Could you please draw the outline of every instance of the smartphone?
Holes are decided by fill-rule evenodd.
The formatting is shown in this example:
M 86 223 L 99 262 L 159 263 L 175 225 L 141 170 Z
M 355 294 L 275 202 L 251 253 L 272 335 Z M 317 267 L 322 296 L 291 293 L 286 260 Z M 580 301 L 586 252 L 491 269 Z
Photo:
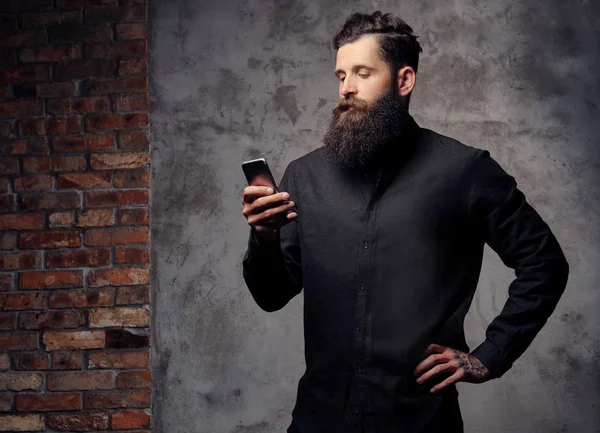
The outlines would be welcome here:
M 255 160 L 246 161 L 242 163 L 242 168 L 246 177 L 247 181 L 250 186 L 261 186 L 272 187 L 276 192 L 278 189 L 271 171 L 265 158 L 253 159 Z
M 278 192 L 278 188 L 269 166 L 265 158 L 260 158 L 243 162 L 242 167 L 248 183 L 251 186 L 264 186 L 273 188 L 275 192 Z M 287 211 L 288 214 L 293 212 L 297 213 L 297 209 L 294 207 Z M 281 205 L 280 202 L 273 207 Z

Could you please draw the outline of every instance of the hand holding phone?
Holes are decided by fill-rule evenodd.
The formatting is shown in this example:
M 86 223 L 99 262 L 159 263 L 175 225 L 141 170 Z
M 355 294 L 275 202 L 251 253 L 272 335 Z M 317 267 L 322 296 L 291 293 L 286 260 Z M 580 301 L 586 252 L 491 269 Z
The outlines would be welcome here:
M 278 230 L 289 222 L 297 220 L 298 215 L 294 208 L 295 204 L 290 199 L 288 192 L 279 192 L 276 183 L 265 159 L 260 158 L 254 160 L 243 162 L 242 167 L 249 185 L 244 189 L 242 201 L 244 208 L 242 213 L 247 219 L 250 226 L 254 228 L 261 238 L 270 241 L 276 240 Z

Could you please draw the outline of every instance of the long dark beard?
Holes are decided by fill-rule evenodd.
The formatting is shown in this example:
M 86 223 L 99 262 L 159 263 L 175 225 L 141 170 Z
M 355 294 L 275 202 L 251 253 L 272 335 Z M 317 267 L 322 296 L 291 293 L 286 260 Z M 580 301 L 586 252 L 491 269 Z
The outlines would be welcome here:
M 339 101 L 334 108 L 333 113 L 328 129 L 323 137 L 324 147 L 324 152 L 329 161 L 342 167 L 362 172 L 366 172 L 377 166 L 383 157 L 387 147 L 401 144 L 395 142 L 401 137 L 408 117 L 408 109 L 406 101 L 391 88 L 388 93 L 373 103 L 369 103 L 353 98 L 345 98 Z

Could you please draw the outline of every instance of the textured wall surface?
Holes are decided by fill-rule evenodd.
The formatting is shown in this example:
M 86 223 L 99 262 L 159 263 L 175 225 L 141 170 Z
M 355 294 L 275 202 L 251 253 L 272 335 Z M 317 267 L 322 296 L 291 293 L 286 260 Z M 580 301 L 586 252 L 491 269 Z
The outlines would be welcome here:
M 147 433 L 151 423 L 150 342 L 150 286 L 149 171 L 147 48 L 147 7 L 143 1 L 113 0 L 0 0 L 0 432 L 121 430 L 132 429 Z
M 151 83 L 153 312 L 154 432 L 159 433 L 208 432 L 281 432 L 289 423 L 297 382 L 304 369 L 300 295 L 281 311 L 269 315 L 254 305 L 241 277 L 241 261 L 249 229 L 241 213 L 240 196 L 245 183 L 239 164 L 244 160 L 264 155 L 279 179 L 288 162 L 317 147 L 338 93 L 330 40 L 351 12 L 393 11 L 402 15 L 420 36 L 424 50 L 411 110 L 419 124 L 489 151 L 515 177 L 531 203 L 553 228 L 571 264 L 570 282 L 558 309 L 528 351 L 503 378 L 481 385 L 459 385 L 467 432 L 591 433 L 600 431 L 600 307 L 599 270 L 599 133 L 600 1 L 508 1 L 477 3 L 472 0 L 441 2 L 257 0 L 206 2 L 187 0 L 156 0 L 150 3 L 150 77 Z M 485 328 L 503 305 L 513 273 L 487 248 L 479 289 L 466 322 L 468 341 L 473 347 L 483 339 Z

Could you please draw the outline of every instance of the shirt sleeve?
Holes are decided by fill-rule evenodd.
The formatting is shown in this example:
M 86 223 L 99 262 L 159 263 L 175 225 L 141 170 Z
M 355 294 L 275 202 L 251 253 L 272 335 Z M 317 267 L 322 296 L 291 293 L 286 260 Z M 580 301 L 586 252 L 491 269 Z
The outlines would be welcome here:
M 554 310 L 566 286 L 569 270 L 568 264 L 558 242 L 549 227 L 532 207 L 518 188 L 514 178 L 506 173 L 487 151 L 482 150 L 475 157 L 468 169 L 465 178 L 466 203 L 469 219 L 488 245 L 497 253 L 505 265 L 515 270 L 516 277 L 509 286 L 509 296 L 501 312 L 487 327 L 485 341 L 471 353 L 487 367 L 493 378 L 501 377 L 526 350 Z
M 298 220 L 285 224 L 279 231 L 277 242 L 265 244 L 261 244 L 258 239 L 255 230 L 251 227 L 248 243 L 248 247 L 243 259 L 243 276 L 249 290 L 259 307 L 266 311 L 271 312 L 281 309 L 295 296 L 301 292 L 303 283 L 302 278 L 301 260 L 298 227 Z M 286 169 L 279 186 L 279 192 L 288 192 L 300 215 L 300 207 L 294 185 L 292 171 L 292 163 Z

